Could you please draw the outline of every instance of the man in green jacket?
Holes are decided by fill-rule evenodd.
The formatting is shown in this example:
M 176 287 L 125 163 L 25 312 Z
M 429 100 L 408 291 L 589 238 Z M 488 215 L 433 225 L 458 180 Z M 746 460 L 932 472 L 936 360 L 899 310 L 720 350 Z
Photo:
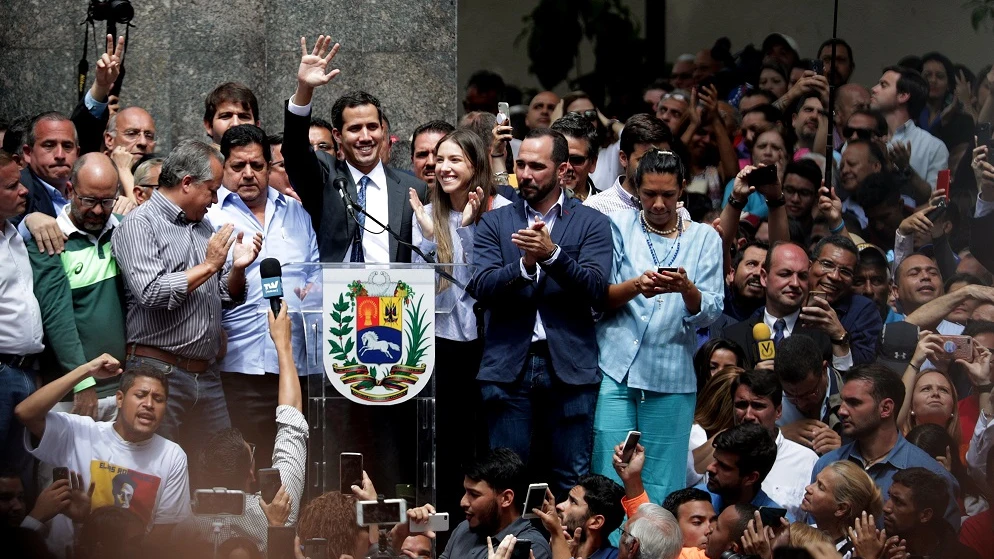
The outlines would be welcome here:
M 119 219 L 111 213 L 121 189 L 116 166 L 108 156 L 94 152 L 80 157 L 73 167 L 67 192 L 70 202 L 58 213 L 57 222 L 65 238 L 65 251 L 56 255 L 39 252 L 37 242 L 26 242 L 34 278 L 34 292 L 40 306 L 46 343 L 42 377 L 45 384 L 104 353 L 110 354 L 121 362 L 125 361 L 125 315 L 123 287 L 118 266 L 111 252 L 111 237 Z M 97 421 L 112 421 L 116 414 L 115 395 L 118 383 L 117 376 L 102 381 L 86 380 L 75 386 L 72 399 L 61 402 L 54 410 L 89 416 Z

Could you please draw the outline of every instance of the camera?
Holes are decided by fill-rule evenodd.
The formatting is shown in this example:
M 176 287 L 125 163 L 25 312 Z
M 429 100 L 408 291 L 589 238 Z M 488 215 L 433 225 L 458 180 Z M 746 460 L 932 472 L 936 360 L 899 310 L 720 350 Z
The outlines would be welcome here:
M 741 553 L 737 553 L 731 550 L 729 550 L 722 553 L 720 559 L 759 559 L 758 555 L 747 554 Z
M 106 21 L 124 24 L 130 23 L 134 16 L 134 9 L 129 0 L 90 0 L 88 11 L 88 19 L 94 21 Z

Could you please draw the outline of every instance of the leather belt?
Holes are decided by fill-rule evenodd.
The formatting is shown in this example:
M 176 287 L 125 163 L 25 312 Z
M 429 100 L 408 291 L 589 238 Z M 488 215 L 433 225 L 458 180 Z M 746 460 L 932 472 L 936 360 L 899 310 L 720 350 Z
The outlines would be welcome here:
M 39 354 L 23 355 L 0 354 L 0 364 L 16 368 L 30 368 L 34 365 L 38 358 Z
M 177 367 L 191 373 L 201 373 L 207 371 L 210 365 L 210 361 L 197 359 L 181 357 L 169 352 L 154 347 L 136 344 L 128 344 L 127 349 L 127 354 L 141 357 L 145 357 L 155 359 Z

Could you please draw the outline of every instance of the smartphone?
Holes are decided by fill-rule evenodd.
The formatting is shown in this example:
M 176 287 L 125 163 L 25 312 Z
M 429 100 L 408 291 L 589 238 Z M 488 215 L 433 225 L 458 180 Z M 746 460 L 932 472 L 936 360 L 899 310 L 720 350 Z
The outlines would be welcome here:
M 817 297 L 827 300 L 827 296 L 826 292 L 814 290 L 815 291 L 809 291 L 809 293 L 805 307 L 806 306 L 810 307 L 815 306 L 814 302 L 814 298 Z
M 70 480 L 69 467 L 54 467 L 53 470 L 53 482 L 61 480 Z
M 623 464 L 628 464 L 630 461 L 637 447 L 641 434 L 639 431 L 629 431 L 622 450 L 622 455 L 621 459 Z
M 661 267 L 657 268 L 657 273 L 662 274 L 665 272 L 669 272 L 675 274 L 679 274 L 679 268 L 677 267 Z
M 759 167 L 750 172 L 746 177 L 747 184 L 756 187 L 769 185 L 777 183 L 777 167 L 774 165 L 767 165 L 769 166 Z
M 955 360 L 963 360 L 969 362 L 973 362 L 973 353 L 974 341 L 972 337 L 960 335 L 941 335 L 943 350 Z
M 532 511 L 532 509 L 542 509 L 548 487 L 548 483 L 538 483 L 529 485 L 527 492 L 523 510 L 522 518 L 529 519 L 539 518 Z
M 360 453 L 350 453 L 346 452 L 340 454 L 340 491 L 347 496 L 352 494 L 351 486 L 354 485 L 362 486 L 363 470 L 363 455 Z
M 267 559 L 294 559 L 295 555 L 294 544 L 295 546 L 296 526 L 269 526 L 267 530 Z M 307 556 L 313 559 L 318 556 Z
M 824 75 L 825 68 L 824 63 L 821 59 L 815 59 L 811 61 L 810 68 L 817 75 Z
M 449 530 L 449 513 L 434 513 L 429 515 L 428 522 L 426 523 L 415 523 L 413 521 L 409 523 L 409 531 L 412 533 L 419 533 L 429 531 L 437 532 Z
M 945 169 L 938 172 L 936 189 L 942 189 L 945 194 L 945 199 L 948 203 L 950 199 L 950 192 L 951 172 L 949 169 Z
M 356 505 L 357 517 L 357 521 L 360 526 L 367 526 L 376 524 L 389 525 L 399 524 L 406 521 L 406 501 L 402 499 L 387 499 L 383 501 L 357 501 Z
M 306 559 L 326 559 L 327 540 L 323 538 L 314 538 L 305 540 L 302 545 L 302 550 Z
M 932 209 L 925 213 L 925 217 L 935 225 L 935 222 L 943 217 L 947 210 L 946 198 L 939 198 L 933 201 L 933 209 Z M 948 190 L 947 195 L 948 197 Z
M 282 484 L 279 470 L 275 468 L 258 469 L 257 475 L 257 479 L 260 488 L 261 496 L 264 502 L 271 504 Z
M 975 131 L 977 139 L 977 148 L 981 145 L 987 145 L 990 151 L 992 140 L 992 125 L 988 122 L 983 122 L 978 124 L 977 125 Z
M 194 514 L 202 516 L 240 516 L 244 514 L 244 492 L 236 490 L 214 489 L 197 489 L 194 494 Z
M 510 559 L 529 559 L 531 551 L 532 543 L 529 539 L 518 539 L 513 548 Z
M 779 528 L 781 525 L 780 519 L 786 517 L 787 510 L 783 508 L 768 507 L 762 506 L 758 508 L 763 525 L 775 528 Z
M 499 102 L 498 107 L 497 122 L 501 125 L 509 125 L 510 123 L 509 104 L 505 102 Z

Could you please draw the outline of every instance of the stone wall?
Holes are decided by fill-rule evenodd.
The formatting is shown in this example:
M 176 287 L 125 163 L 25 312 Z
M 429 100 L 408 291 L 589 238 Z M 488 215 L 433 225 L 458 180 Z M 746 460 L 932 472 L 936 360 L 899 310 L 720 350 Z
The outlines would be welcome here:
M 329 119 L 333 100 L 347 89 L 361 88 L 379 97 L 391 121 L 393 134 L 405 139 L 419 123 L 438 118 L 455 122 L 458 90 L 456 82 L 456 0 L 131 0 L 136 14 L 125 61 L 126 75 L 122 92 L 122 106 L 143 106 L 156 118 L 161 152 L 185 138 L 205 138 L 202 125 L 204 98 L 213 87 L 228 80 L 247 83 L 259 97 L 262 126 L 268 131 L 282 130 L 282 105 L 294 90 L 300 37 L 306 35 L 311 46 L 319 33 L 329 34 L 343 46 L 333 63 L 343 73 L 315 94 L 314 114 Z M 82 51 L 83 25 L 88 0 L 0 0 L 0 119 L 9 120 L 17 116 L 48 110 L 71 111 L 76 102 L 75 85 L 76 66 Z M 87 58 L 90 62 L 89 85 L 97 57 L 91 39 Z M 105 24 L 97 22 L 98 47 L 104 49 Z

